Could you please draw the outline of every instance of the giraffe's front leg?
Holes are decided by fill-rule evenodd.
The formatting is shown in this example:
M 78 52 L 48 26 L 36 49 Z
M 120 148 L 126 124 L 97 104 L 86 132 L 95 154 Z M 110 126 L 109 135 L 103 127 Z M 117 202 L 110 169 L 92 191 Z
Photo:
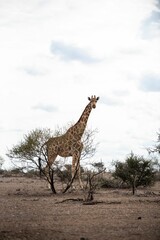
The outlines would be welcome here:
M 74 153 L 72 163 L 72 179 L 75 178 L 75 177 L 78 172 L 78 176 L 80 187 L 83 188 L 83 184 L 81 178 L 81 173 L 80 164 L 80 160 L 81 152 L 83 148 L 83 144 L 80 142 L 77 144 L 78 146 L 75 152 Z
M 78 143 L 81 145 L 79 145 L 80 147 L 79 152 L 79 156 L 78 165 L 79 163 L 78 173 L 79 183 L 82 190 L 84 188 L 81 178 L 81 172 L 80 161 L 81 153 L 83 149 L 83 143 L 82 142 Z
M 80 158 L 79 161 L 78 166 L 79 164 L 78 169 L 78 176 L 80 188 L 83 189 L 84 188 L 81 177 L 81 171 L 80 162 Z
M 77 156 L 78 155 L 74 154 L 72 160 L 72 170 L 71 173 L 73 181 L 74 179 L 75 178 L 78 171 L 77 160 Z
M 74 182 L 76 176 L 78 171 L 78 167 L 80 166 L 77 165 L 77 161 L 78 157 L 77 153 L 78 152 L 74 153 L 72 160 L 72 181 L 71 179 L 72 183 L 72 188 L 75 189 L 76 188 Z

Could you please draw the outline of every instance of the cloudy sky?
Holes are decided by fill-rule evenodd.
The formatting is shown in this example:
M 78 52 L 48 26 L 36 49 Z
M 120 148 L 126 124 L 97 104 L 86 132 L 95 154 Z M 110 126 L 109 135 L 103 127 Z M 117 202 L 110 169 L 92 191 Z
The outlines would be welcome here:
M 112 160 L 123 159 L 132 151 L 136 154 L 146 155 L 146 147 L 153 145 L 157 138 L 157 133 L 160 128 L 160 0 L 154 0 L 76 0 L 0 0 L 0 110 L 1 114 L 0 121 L 0 156 L 8 162 L 6 155 L 7 149 L 20 142 L 25 134 L 36 128 L 49 128 L 54 130 L 58 126 L 62 127 L 71 122 L 76 122 L 88 102 L 87 97 L 92 95 L 101 96 L 96 109 L 92 110 L 88 123 L 88 128 L 97 129 L 96 141 L 100 143 L 94 160 L 102 160 L 107 166 Z

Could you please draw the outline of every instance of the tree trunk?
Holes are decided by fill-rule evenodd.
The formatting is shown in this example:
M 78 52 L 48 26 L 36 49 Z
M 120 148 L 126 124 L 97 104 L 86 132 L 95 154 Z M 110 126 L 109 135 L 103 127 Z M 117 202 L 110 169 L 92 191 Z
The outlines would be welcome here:
M 50 182 L 51 189 L 54 195 L 55 193 L 56 195 L 56 191 L 54 185 L 54 172 L 51 168 L 50 170 L 49 175 L 50 180 L 49 178 L 49 184 Z
M 135 193 L 135 187 L 134 182 L 132 186 L 132 192 L 134 196 Z
M 135 194 L 136 186 L 136 175 L 133 180 L 132 189 L 133 196 Z

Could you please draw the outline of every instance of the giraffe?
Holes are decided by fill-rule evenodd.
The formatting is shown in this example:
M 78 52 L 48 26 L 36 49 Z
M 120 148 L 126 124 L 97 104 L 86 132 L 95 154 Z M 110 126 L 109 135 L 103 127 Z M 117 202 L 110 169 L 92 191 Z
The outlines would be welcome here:
M 77 122 L 66 131 L 63 135 L 55 137 L 50 138 L 47 142 L 45 142 L 47 152 L 47 156 L 48 162 L 47 160 L 47 165 L 45 168 L 46 173 L 56 159 L 57 156 L 66 157 L 72 157 L 72 179 L 75 175 L 75 171 L 78 171 L 79 182 L 81 187 L 83 187 L 80 176 L 80 162 L 79 164 L 81 153 L 83 148 L 83 144 L 81 141 L 82 136 L 85 130 L 89 116 L 91 112 L 92 108 L 96 108 L 96 104 L 99 98 L 94 95 L 95 96 L 88 97 L 89 102 L 85 108 L 82 114 Z

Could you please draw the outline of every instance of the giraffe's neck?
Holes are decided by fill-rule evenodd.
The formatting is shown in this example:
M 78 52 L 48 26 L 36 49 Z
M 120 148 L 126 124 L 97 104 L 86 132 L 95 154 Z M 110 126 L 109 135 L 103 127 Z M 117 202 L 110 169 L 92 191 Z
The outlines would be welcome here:
M 83 134 L 86 127 L 89 116 L 92 109 L 90 102 L 85 108 L 82 114 L 76 124 L 74 125 L 69 129 L 68 129 L 67 133 L 72 134 L 75 139 L 80 140 Z
M 84 125 L 84 129 L 86 127 L 89 116 L 92 109 L 90 102 L 85 108 L 82 114 L 76 124 L 80 124 Z

